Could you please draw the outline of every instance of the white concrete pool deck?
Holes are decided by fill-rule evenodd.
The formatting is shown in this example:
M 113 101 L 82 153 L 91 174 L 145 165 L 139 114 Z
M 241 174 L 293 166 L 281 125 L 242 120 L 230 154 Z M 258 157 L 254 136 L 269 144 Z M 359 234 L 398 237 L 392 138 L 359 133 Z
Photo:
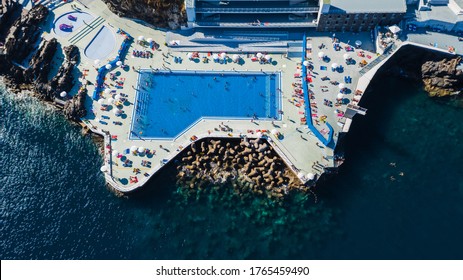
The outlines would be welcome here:
M 111 73 L 121 72 L 118 80 L 125 79 L 123 89 L 116 89 L 108 74 L 106 82 L 114 92 L 112 96 L 102 94 L 106 101 L 116 93 L 126 94 L 130 105 L 122 107 L 126 118 L 117 117 L 111 112 L 102 111 L 99 104 L 91 98 L 94 85 L 87 85 L 88 91 L 87 106 L 89 113 L 84 122 L 94 131 L 101 134 L 107 133 L 105 139 L 111 147 L 105 149 L 105 164 L 109 171 L 105 172 L 106 181 L 119 191 L 128 192 L 141 186 L 168 161 L 172 159 L 184 148 L 191 144 L 191 137 L 238 137 L 243 136 L 256 137 L 256 130 L 265 130 L 270 131 L 275 128 L 284 135 L 281 140 L 270 133 L 267 134 L 272 146 L 295 172 L 322 174 L 319 166 L 332 167 L 337 166 L 333 158 L 335 152 L 330 148 L 321 146 L 319 141 L 301 120 L 304 115 L 304 107 L 295 106 L 293 100 L 294 90 L 292 84 L 302 80 L 294 75 L 300 72 L 302 57 L 289 59 L 279 54 L 270 54 L 276 65 L 266 64 L 262 65 L 243 55 L 244 65 L 232 63 L 225 64 L 196 62 L 188 61 L 186 53 L 176 52 L 165 47 L 165 32 L 154 29 L 114 15 L 101 0 L 97 0 L 87 3 L 88 9 L 77 3 L 78 8 L 95 15 L 95 28 L 81 27 L 79 35 L 66 38 L 55 36 L 62 45 L 73 43 L 79 47 L 82 55 L 79 70 L 88 69 L 86 79 L 94 84 L 97 73 L 94 62 L 83 54 L 84 49 L 100 28 L 101 24 L 109 26 L 115 34 L 118 27 L 127 32 L 136 39 L 140 34 L 147 38 L 153 38 L 160 46 L 151 59 L 143 58 L 135 58 L 131 56 L 133 50 L 146 50 L 135 42 L 129 48 L 124 64 L 129 66 L 130 70 L 126 71 L 119 68 L 114 69 Z M 149 69 L 150 67 L 162 69 L 164 67 L 174 70 L 207 71 L 234 71 L 246 73 L 248 71 L 281 72 L 282 84 L 282 109 L 285 115 L 281 121 L 268 121 L 232 120 L 228 121 L 207 119 L 198 122 L 174 140 L 130 140 L 129 136 L 136 92 L 138 73 L 132 69 Z M 341 116 L 346 110 L 347 103 L 353 103 L 356 89 L 365 90 L 371 77 L 380 66 L 375 67 L 361 78 L 359 62 L 363 60 L 370 64 L 377 56 L 369 33 L 336 33 L 342 49 L 336 52 L 332 46 L 332 33 L 309 32 L 307 43 L 312 45 L 312 51 L 307 57 L 313 66 L 312 81 L 308 88 L 313 92 L 313 113 L 319 124 L 314 121 L 315 129 L 325 133 L 327 129 L 324 119 L 334 127 L 334 141 L 337 142 L 339 132 L 348 130 L 351 120 Z M 157 152 L 151 157 L 130 154 L 125 155 L 133 164 L 129 167 L 123 167 L 120 159 L 111 157 L 111 150 L 116 150 L 121 153 L 132 146 L 143 147 Z M 329 82 L 344 83 L 344 76 L 350 76 L 353 82 L 345 85 L 351 92 L 345 95 L 346 104 L 335 106 L 339 87 Z M 354 44 L 358 40 L 362 41 L 362 47 L 354 52 L 348 52 L 357 63 L 347 66 L 344 58 L 345 46 Z M 106 60 L 101 62 L 100 66 L 115 57 L 123 39 L 122 35 L 116 34 L 116 47 Z M 53 10 L 58 15 L 71 11 L 70 3 Z M 330 71 L 333 62 L 343 66 L 344 73 Z M 323 62 L 317 56 L 321 50 L 330 58 L 330 62 Z M 232 128 L 233 132 L 225 132 L 218 129 L 222 122 Z M 102 115 L 110 116 L 105 125 L 98 122 Z M 128 183 L 130 176 L 137 176 L 138 183 Z M 174 56 L 183 58 L 183 64 L 174 63 Z M 142 161 L 151 161 L 151 168 L 142 167 Z M 324 98 L 334 103 L 332 107 L 324 105 Z M 134 167 L 140 169 L 139 175 L 133 172 Z M 364 57 L 358 56 L 360 50 L 364 51 Z M 109 134 L 118 139 L 111 142 Z M 119 121 L 123 125 L 115 125 L 112 121 Z M 320 66 L 326 66 L 327 70 L 320 70 Z M 325 75 L 329 80 L 321 81 Z M 200 57 L 207 54 L 200 52 Z M 314 163 L 321 164 L 314 168 Z M 324 43 L 323 49 L 318 47 Z
M 310 132 L 307 126 L 301 122 L 303 107 L 296 107 L 291 101 L 294 91 L 291 83 L 300 82 L 300 78 L 295 78 L 294 74 L 300 71 L 302 58 L 288 59 L 281 55 L 270 55 L 277 65 L 256 63 L 244 56 L 244 66 L 233 63 L 227 64 L 192 62 L 187 59 L 186 53 L 171 52 L 165 60 L 162 54 L 167 55 L 169 51 L 165 45 L 165 32 L 150 28 L 112 14 L 102 1 L 94 1 L 88 5 L 88 10 L 80 4 L 76 4 L 82 11 L 92 13 L 96 18 L 101 17 L 106 25 L 112 27 L 114 32 L 119 28 L 127 32 L 135 38 L 142 34 L 145 38 L 152 38 L 162 47 L 157 51 L 151 51 L 155 54 L 152 59 L 142 58 L 135 58 L 131 56 L 133 49 L 142 50 L 145 48 L 133 42 L 123 63 L 131 67 L 128 72 L 117 67 L 112 73 L 121 72 L 120 78 L 125 78 L 123 90 L 110 86 L 117 93 L 125 93 L 129 102 L 133 104 L 135 99 L 135 90 L 138 74 L 133 69 L 163 68 L 163 65 L 173 70 L 210 71 L 236 71 L 245 73 L 247 71 L 282 72 L 282 109 L 285 115 L 281 121 L 275 121 L 273 126 L 271 121 L 244 121 L 202 120 L 174 140 L 129 140 L 129 134 L 133 105 L 122 107 L 127 118 L 116 117 L 111 111 L 107 112 L 101 111 L 98 103 L 92 100 L 93 85 L 88 85 L 87 106 L 89 113 L 85 121 L 95 132 L 107 131 L 112 135 L 118 136 L 116 141 L 111 141 L 111 149 L 121 153 L 132 146 L 143 147 L 157 152 L 152 158 L 131 154 L 125 155 L 133 164 L 129 167 L 123 167 L 119 158 L 112 159 L 110 149 L 105 149 L 105 162 L 110 172 L 106 172 L 106 181 L 119 190 L 125 192 L 138 188 L 148 180 L 144 173 L 151 175 L 163 166 L 162 160 L 170 160 L 191 143 L 190 139 L 193 135 L 199 138 L 206 137 L 236 137 L 243 136 L 256 137 L 256 130 L 271 130 L 275 128 L 284 135 L 281 140 L 270 133 L 266 133 L 275 149 L 295 172 L 321 174 L 321 169 L 313 167 L 316 162 L 327 167 L 334 167 L 333 150 L 319 144 L 319 140 Z M 323 99 L 329 99 L 334 105 L 339 88 L 326 81 L 321 81 L 320 77 L 327 76 L 333 81 L 344 82 L 344 76 L 352 76 L 352 84 L 346 85 L 353 91 L 359 77 L 358 57 L 351 56 L 358 61 L 356 65 L 345 66 L 343 57 L 344 51 L 334 51 L 331 44 L 331 34 L 315 33 L 308 35 L 312 43 L 312 60 L 315 72 L 311 88 L 314 93 L 318 107 L 318 116 L 325 115 L 335 130 L 335 141 L 343 126 L 336 124 L 343 121 L 334 112 L 335 108 L 344 111 L 346 105 L 329 107 L 323 105 Z M 84 56 L 82 52 L 99 29 L 98 27 L 91 30 L 87 29 L 87 34 L 75 43 L 80 49 L 82 54 L 79 68 L 82 72 L 88 68 L 86 79 L 93 83 L 97 73 L 93 61 Z M 374 45 L 369 41 L 369 33 L 354 34 L 353 33 L 338 34 L 342 46 L 349 41 L 351 45 L 357 40 L 361 40 L 367 48 L 364 52 L 370 57 L 365 59 L 371 62 L 376 56 L 367 47 Z M 322 50 L 332 60 L 328 63 L 321 62 L 317 56 L 321 42 L 327 46 Z M 114 58 L 123 39 L 121 35 L 116 34 L 116 49 L 108 56 L 108 61 Z M 330 67 L 333 62 L 344 65 L 344 73 L 332 72 Z M 70 5 L 64 5 L 54 10 L 57 16 L 72 10 Z M 232 133 L 216 130 L 222 122 L 233 129 Z M 103 115 L 109 116 L 108 125 L 103 125 L 95 120 Z M 183 57 L 183 64 L 174 63 L 173 56 Z M 64 45 L 69 45 L 69 38 L 56 37 Z M 141 163 L 145 160 L 151 161 L 151 168 L 144 168 Z M 137 176 L 138 183 L 128 183 L 130 176 Z M 319 131 L 326 130 L 326 126 L 320 121 Z M 133 168 L 139 168 L 141 173 L 137 175 L 133 172 Z M 328 66 L 326 71 L 320 71 L 320 65 Z M 329 91 L 321 92 L 321 86 L 326 86 Z M 122 125 L 114 125 L 112 121 L 121 121 Z M 107 75 L 107 84 L 114 84 Z M 103 94 L 103 98 L 107 100 L 110 96 Z M 353 93 L 345 97 L 352 99 Z M 251 129 L 255 133 L 248 133 Z M 101 66 L 107 62 L 102 61 Z

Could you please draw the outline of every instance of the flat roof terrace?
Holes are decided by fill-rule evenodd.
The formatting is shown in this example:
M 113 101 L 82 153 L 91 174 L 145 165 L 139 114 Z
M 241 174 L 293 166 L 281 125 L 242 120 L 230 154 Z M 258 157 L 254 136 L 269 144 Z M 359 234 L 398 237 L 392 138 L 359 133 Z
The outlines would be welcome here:
M 293 4 L 288 1 L 262 1 L 257 3 L 250 1 L 247 2 L 243 1 L 238 2 L 230 2 L 226 5 L 218 4 L 221 2 L 198 2 L 195 9 L 196 13 L 317 13 L 319 9 L 318 3 L 314 3 L 304 2 Z
M 144 139 L 175 138 L 202 119 L 235 120 L 280 120 L 281 95 L 279 90 L 281 86 L 280 73 L 251 72 L 241 73 L 230 71 L 159 71 L 145 70 L 140 73 L 131 127 L 131 139 L 138 139 L 141 135 Z

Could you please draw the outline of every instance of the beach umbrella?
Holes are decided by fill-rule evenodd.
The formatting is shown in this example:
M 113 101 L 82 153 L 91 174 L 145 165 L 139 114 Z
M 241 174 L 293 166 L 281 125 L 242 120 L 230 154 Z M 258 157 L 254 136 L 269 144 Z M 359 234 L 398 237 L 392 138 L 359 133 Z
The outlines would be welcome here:
M 117 61 L 116 64 L 117 66 L 121 66 L 122 65 L 122 61 Z
M 107 167 L 108 166 L 104 165 L 102 167 L 101 165 L 100 171 L 103 172 L 107 172 Z
M 310 180 L 313 180 L 315 177 L 316 176 L 312 173 L 308 173 L 306 177 Z
M 96 65 L 100 64 L 100 60 L 99 59 L 95 59 L 97 60 L 94 60 L 94 65 Z
M 343 99 L 343 96 L 345 96 L 341 93 L 340 92 L 337 96 L 337 99 Z
M 262 138 L 263 136 L 262 131 L 261 133 L 260 131 L 256 133 L 257 138 Z
M 64 96 L 65 98 L 67 94 L 66 91 L 62 91 L 60 94 L 60 97 L 64 98 Z
M 108 71 L 109 70 L 113 67 L 109 64 L 106 64 L 105 67 Z
M 309 60 L 308 62 L 307 60 L 303 62 L 303 65 L 307 67 L 308 65 L 309 67 L 310 62 L 309 64 Z
M 222 59 L 225 59 L 226 55 L 225 51 L 224 53 L 223 51 L 220 55 L 221 60 Z
M 271 132 L 272 134 L 277 135 L 279 134 L 278 130 L 274 129 L 272 129 Z
M 362 44 L 363 43 L 359 40 L 356 40 L 355 43 L 357 47 L 360 47 Z
M 256 54 L 257 58 L 262 58 L 263 54 L 259 52 L 259 53 Z
M 345 84 L 341 83 L 338 84 L 339 89 L 344 89 L 345 88 Z
M 325 56 L 324 52 L 319 52 L 318 55 L 319 58 L 324 58 Z
M 137 153 L 144 153 L 145 152 L 145 148 L 143 147 L 139 147 L 137 151 L 139 152 Z
M 391 32 L 395 34 L 401 31 L 401 29 L 396 25 L 392 25 L 394 26 L 390 26 L 389 29 Z
M 121 100 L 122 96 L 120 94 L 116 94 L 115 99 L 116 100 Z
M 108 104 L 112 104 L 114 101 L 114 99 L 113 98 L 109 98 L 108 100 Z
M 335 69 L 339 67 L 340 66 L 336 63 L 334 63 L 330 66 Z
M 192 59 L 193 55 L 192 53 L 187 53 L 187 55 L 188 59 Z
M 271 56 L 267 54 L 267 56 L 266 54 L 264 58 L 266 59 L 264 60 L 270 60 L 271 58 Z
M 218 54 L 214 53 L 212 56 L 214 60 L 218 59 L 219 58 Z
M 111 93 L 111 89 L 107 88 L 104 90 L 105 95 L 106 94 L 110 94 Z
M 138 38 L 139 41 L 143 41 L 144 40 L 144 36 L 140 35 Z
M 351 58 L 349 54 L 345 53 L 343 56 L 345 60 L 347 60 Z
M 304 173 L 300 172 L 297 174 L 297 176 L 299 179 L 303 179 L 305 177 Z
M 130 149 L 131 152 L 133 152 L 137 151 L 138 148 L 136 146 L 132 146 Z
M 97 102 L 101 105 L 105 104 L 104 103 L 104 99 L 99 99 Z
M 116 157 L 120 154 L 119 153 L 117 150 L 113 150 L 112 152 L 112 156 L 115 157 Z
M 153 39 L 152 38 L 148 38 L 147 41 L 149 43 L 153 42 Z
M 234 54 L 232 57 L 233 61 L 238 61 L 240 58 L 241 57 L 237 54 Z

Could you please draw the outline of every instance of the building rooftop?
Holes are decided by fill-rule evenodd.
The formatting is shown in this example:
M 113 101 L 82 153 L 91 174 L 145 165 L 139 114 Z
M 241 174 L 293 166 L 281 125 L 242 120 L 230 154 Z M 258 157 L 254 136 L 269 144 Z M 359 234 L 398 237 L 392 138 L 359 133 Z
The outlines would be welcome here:
M 330 12 L 338 10 L 337 13 L 401 13 L 406 13 L 406 4 L 405 0 L 390 0 L 386 1 L 382 0 L 370 0 L 366 1 L 362 0 L 329 0 L 324 2 L 331 5 Z
M 459 16 L 454 13 L 448 6 L 432 6 L 432 9 L 427 11 L 419 11 L 420 19 L 420 21 L 424 21 L 431 20 L 445 22 L 449 23 L 453 23 L 453 24 L 457 22 Z

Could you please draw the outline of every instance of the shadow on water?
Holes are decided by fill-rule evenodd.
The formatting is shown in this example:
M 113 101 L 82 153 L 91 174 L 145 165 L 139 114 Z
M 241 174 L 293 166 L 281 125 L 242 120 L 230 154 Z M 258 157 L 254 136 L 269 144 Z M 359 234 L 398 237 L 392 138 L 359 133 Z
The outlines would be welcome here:
M 451 109 L 443 99 L 430 99 L 418 84 L 405 79 L 382 76 L 375 79 L 362 100 L 361 106 L 368 108 L 367 116 L 356 116 L 346 140 L 346 161 L 336 176 L 318 185 L 317 190 L 320 199 L 329 207 L 341 210 L 337 220 L 342 238 L 332 240 L 323 255 L 327 258 L 346 259 L 441 259 L 462 258 L 461 247 L 458 237 L 463 231 L 463 227 L 460 222 L 463 216 L 463 207 L 457 202 L 463 198 L 463 178 L 457 167 L 463 165 L 461 157 L 455 155 L 463 153 L 462 147 L 454 136 L 459 134 L 463 135 L 463 125 L 454 121 L 463 117 L 462 109 Z

